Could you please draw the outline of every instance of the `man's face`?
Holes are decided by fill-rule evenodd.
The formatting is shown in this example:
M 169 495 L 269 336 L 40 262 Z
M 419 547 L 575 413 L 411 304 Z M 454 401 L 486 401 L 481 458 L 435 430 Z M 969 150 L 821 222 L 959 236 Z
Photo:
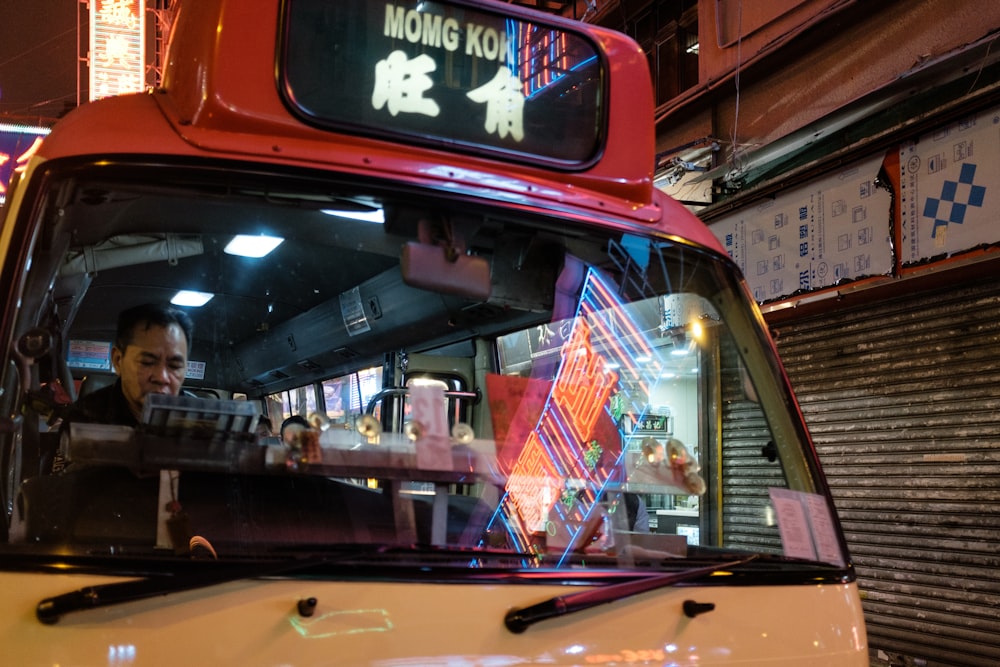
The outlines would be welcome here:
M 112 348 L 112 362 L 121 379 L 123 392 L 133 414 L 140 419 L 145 398 L 150 393 L 177 395 L 185 378 L 188 349 L 183 330 L 176 324 L 165 327 L 140 323 L 135 329 L 132 341 L 124 351 Z
M 287 425 L 282 431 L 281 436 L 284 444 L 291 446 L 299 438 L 301 433 L 307 429 L 300 424 L 291 423 Z

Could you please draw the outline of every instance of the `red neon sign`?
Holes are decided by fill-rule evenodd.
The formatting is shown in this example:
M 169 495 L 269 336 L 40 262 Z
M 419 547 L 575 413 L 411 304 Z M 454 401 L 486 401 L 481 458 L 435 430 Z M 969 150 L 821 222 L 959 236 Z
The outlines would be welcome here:
M 561 363 L 543 410 L 533 428 L 526 436 L 508 477 L 504 507 L 513 537 L 527 543 L 529 534 L 543 531 L 551 508 L 565 494 L 567 479 L 574 479 L 599 487 L 611 478 L 621 445 L 621 436 L 605 416 L 612 397 L 618 390 L 619 373 L 612 366 L 619 366 L 640 380 L 640 394 L 646 391 L 648 377 L 658 375 L 660 366 L 649 342 L 624 310 L 622 302 L 597 273 L 591 272 L 583 288 L 577 313 L 561 351 Z M 650 358 L 639 367 L 634 357 L 641 356 Z
M 17 125 L 0 124 L 0 205 L 5 202 L 7 191 L 7 185 L 15 172 L 19 172 L 24 170 L 30 157 L 37 151 L 43 137 L 50 131 L 46 128 L 39 128 Z

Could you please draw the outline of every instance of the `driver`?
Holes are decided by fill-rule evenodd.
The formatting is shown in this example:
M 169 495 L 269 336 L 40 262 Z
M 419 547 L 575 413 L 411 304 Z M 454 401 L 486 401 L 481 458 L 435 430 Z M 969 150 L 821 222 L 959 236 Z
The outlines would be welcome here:
M 115 340 L 111 352 L 111 363 L 118 377 L 114 384 L 80 398 L 74 405 L 71 420 L 130 426 L 139 426 L 146 396 L 152 393 L 178 395 L 186 375 L 188 354 L 194 325 L 188 314 L 167 304 L 150 303 L 123 310 L 119 315 Z

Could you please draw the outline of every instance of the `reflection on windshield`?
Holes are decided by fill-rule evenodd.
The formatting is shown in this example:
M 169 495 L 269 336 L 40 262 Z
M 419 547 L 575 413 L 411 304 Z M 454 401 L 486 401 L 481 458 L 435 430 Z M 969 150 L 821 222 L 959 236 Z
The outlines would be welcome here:
M 536 400 L 522 401 L 517 410 L 506 409 L 513 418 L 504 426 L 507 436 L 501 447 L 510 454 L 506 464 L 510 471 L 503 502 L 496 518 L 515 543 L 525 549 L 537 535 L 543 535 L 546 552 L 562 550 L 564 554 L 589 548 L 596 541 L 603 550 L 609 548 L 614 536 L 603 503 L 609 493 L 638 492 L 640 483 L 650 486 L 659 495 L 698 495 L 705 490 L 696 460 L 673 434 L 676 421 L 665 400 L 656 400 L 682 367 L 668 362 L 675 351 L 693 355 L 696 341 L 663 325 L 663 311 L 653 299 L 626 306 L 614 292 L 608 280 L 595 271 L 588 271 L 579 289 L 578 309 L 572 319 L 541 325 L 502 347 L 510 357 L 527 356 L 533 371 L 526 375 L 494 375 L 490 396 L 506 396 L 520 390 Z M 635 455 L 643 442 L 661 452 Z M 662 345 L 663 331 L 670 329 L 669 347 Z M 670 457 L 663 453 L 670 446 Z
M 20 459 L 6 461 L 8 543 L 44 552 L 194 556 L 245 558 L 347 545 L 426 547 L 425 561 L 446 548 L 512 554 L 511 561 L 490 560 L 490 568 L 649 568 L 694 559 L 770 553 L 841 564 L 828 507 L 801 452 L 804 434 L 786 413 L 787 391 L 772 365 L 758 323 L 716 261 L 695 248 L 642 237 L 563 236 L 551 230 L 478 216 L 426 214 L 364 196 L 365 205 L 387 211 L 380 223 L 349 220 L 306 208 L 273 210 L 273 200 L 255 202 L 276 215 L 266 229 L 247 221 L 245 201 L 175 220 L 169 229 L 148 229 L 149 212 L 164 203 L 162 192 L 122 186 L 122 192 L 44 212 L 38 221 L 49 229 L 48 242 L 39 245 L 34 262 L 52 275 L 30 277 L 28 294 L 41 312 L 71 304 L 64 319 L 25 322 L 25 329 L 66 341 L 66 354 L 53 343 L 42 353 L 23 357 L 4 381 L 25 386 L 4 396 L 23 396 Z M 183 286 L 214 295 L 202 308 L 188 307 L 196 326 L 182 396 L 149 396 L 138 427 L 77 421 L 67 403 L 94 381 L 115 382 L 110 356 L 117 307 L 159 299 Z M 446 259 L 400 269 L 400 248 L 444 235 L 491 269 L 488 296 L 451 281 Z M 268 254 L 253 258 L 222 252 L 235 232 L 261 235 L 283 239 Z M 104 228 L 92 223 L 102 208 L 119 211 Z M 438 273 L 407 285 L 418 269 Z M 800 519 L 812 529 L 796 534 L 787 532 Z M 193 212 L 210 207 L 190 193 Z M 279 430 L 292 417 L 301 423 Z

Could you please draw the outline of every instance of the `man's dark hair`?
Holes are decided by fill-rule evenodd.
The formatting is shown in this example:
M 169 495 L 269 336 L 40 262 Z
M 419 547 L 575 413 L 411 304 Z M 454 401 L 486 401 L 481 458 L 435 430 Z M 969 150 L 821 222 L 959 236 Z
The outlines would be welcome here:
M 285 430 L 290 426 L 297 425 L 309 429 L 310 425 L 306 418 L 300 415 L 292 415 L 283 421 L 280 427 L 280 434 L 283 439 Z
M 134 339 L 135 332 L 139 326 L 144 325 L 147 329 L 151 326 L 168 327 L 174 324 L 178 325 L 183 331 L 189 350 L 193 333 L 193 321 L 187 313 L 165 303 L 150 303 L 133 307 L 125 310 L 120 313 L 118 318 L 115 347 L 124 352 Z

